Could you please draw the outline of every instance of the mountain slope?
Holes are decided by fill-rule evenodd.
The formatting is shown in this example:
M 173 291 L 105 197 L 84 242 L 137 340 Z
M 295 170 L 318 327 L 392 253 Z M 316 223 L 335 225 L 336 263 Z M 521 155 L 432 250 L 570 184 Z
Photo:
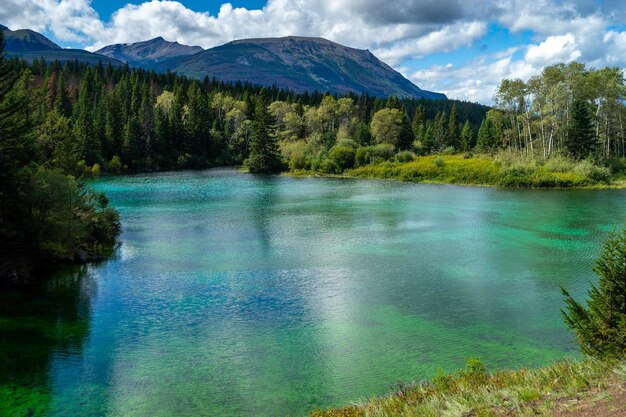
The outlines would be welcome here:
M 5 26 L 1 26 L 0 29 L 4 31 L 5 39 L 5 50 L 15 53 L 60 49 L 62 48 L 44 36 L 38 33 L 28 29 L 23 29 L 12 31 Z
M 160 37 L 151 40 L 127 44 L 121 44 L 109 45 L 95 52 L 129 64 L 131 66 L 148 68 L 155 64 L 167 59 L 173 59 L 188 56 L 203 51 L 202 47 L 182 45 L 176 42 L 169 42 Z
M 90 65 L 96 65 L 101 62 L 105 65 L 110 64 L 114 66 L 124 66 L 123 62 L 109 57 L 93 53 L 80 49 L 64 49 L 59 46 L 40 33 L 27 29 L 22 29 L 13 31 L 4 26 L 0 25 L 0 30 L 3 30 L 5 38 L 5 45 L 4 52 L 10 56 L 16 56 L 31 63 L 35 59 L 42 58 L 49 62 L 56 60 L 63 62 L 71 61 L 75 61 L 86 63 Z
M 171 70 L 183 75 L 197 78 L 212 77 L 228 82 L 243 81 L 269 86 L 273 85 L 299 92 L 316 90 L 342 94 L 347 92 L 366 93 L 376 96 L 389 96 L 446 99 L 445 95 L 422 90 L 377 58 L 369 51 L 346 47 L 321 38 L 292 37 L 281 38 L 251 39 L 234 41 L 187 57 L 170 59 L 154 65 L 154 69 L 162 71 Z

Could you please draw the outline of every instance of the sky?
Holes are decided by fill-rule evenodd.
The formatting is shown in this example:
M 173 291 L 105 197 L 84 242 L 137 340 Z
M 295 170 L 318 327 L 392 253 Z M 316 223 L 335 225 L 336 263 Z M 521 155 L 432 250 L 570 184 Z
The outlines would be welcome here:
M 540 73 L 543 67 L 560 62 L 580 61 L 591 67 L 614 66 L 626 68 L 626 0 L 302 0 L 234 0 L 228 3 L 220 0 L 141 1 L 109 0 L 1 0 L 0 5 L 0 22 L 11 29 L 28 28 L 41 32 L 63 47 L 83 48 L 92 51 L 109 44 L 136 42 L 162 36 L 167 40 L 210 48 L 235 39 L 294 35 L 322 37 L 349 46 L 369 50 L 421 88 L 444 93 L 450 98 L 492 104 L 494 91 L 503 78 L 519 78 L 526 80 Z

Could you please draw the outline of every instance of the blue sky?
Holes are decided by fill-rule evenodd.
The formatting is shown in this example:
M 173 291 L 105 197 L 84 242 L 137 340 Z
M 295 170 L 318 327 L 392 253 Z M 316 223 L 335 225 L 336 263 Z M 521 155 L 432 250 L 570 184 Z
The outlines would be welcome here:
M 576 60 L 595 67 L 606 66 L 626 67 L 626 5 L 624 0 L 418 0 L 234 0 L 229 3 L 217 0 L 151 0 L 130 2 L 122 0 L 1 0 L 0 5 L 0 22 L 13 29 L 28 28 L 42 32 L 60 45 L 94 51 L 108 44 L 136 42 L 162 36 L 168 40 L 210 48 L 235 39 L 294 35 L 323 37 L 345 45 L 369 50 L 422 88 L 445 93 L 452 98 L 491 103 L 494 92 L 502 78 L 520 78 L 525 80 L 537 74 L 547 65 Z

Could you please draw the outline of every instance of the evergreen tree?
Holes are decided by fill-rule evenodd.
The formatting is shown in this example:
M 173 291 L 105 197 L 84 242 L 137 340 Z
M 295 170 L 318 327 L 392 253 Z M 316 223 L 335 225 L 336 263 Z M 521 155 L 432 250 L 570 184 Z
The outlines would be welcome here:
M 566 324 L 575 331 L 582 349 L 585 353 L 595 356 L 612 356 L 623 357 L 626 351 L 626 228 L 618 232 L 614 232 L 605 243 L 599 259 L 597 260 L 594 270 L 599 277 L 598 284 L 592 286 L 588 293 L 589 298 L 585 306 L 575 301 L 565 289 L 561 289 L 565 297 L 566 309 L 562 311 Z
M 459 149 L 460 136 L 458 118 L 458 113 L 457 109 L 456 104 L 453 104 L 450 114 L 447 131 L 447 141 L 446 145 L 455 149 Z
M 412 124 L 412 128 L 414 136 L 416 140 L 423 140 L 422 136 L 424 132 L 423 132 L 425 121 L 426 120 L 423 106 L 420 105 L 416 107 L 413 117 Z
M 251 173 L 276 173 L 281 171 L 282 165 L 277 140 L 272 127 L 271 119 L 264 93 L 256 100 L 255 110 L 255 114 L 252 133 L 252 139 L 250 145 L 250 155 L 246 163 Z
M 493 147 L 494 139 L 492 135 L 492 131 L 490 119 L 485 118 L 481 124 L 478 134 L 476 147 L 479 151 L 488 152 L 492 151 Z
M 64 77 L 61 71 L 56 79 L 56 83 L 54 97 L 54 101 L 52 105 L 62 116 L 69 117 L 72 112 L 71 99 L 70 101 L 69 93 L 66 86 Z
M 571 121 L 569 126 L 566 146 L 569 153 L 576 158 L 583 158 L 591 155 L 595 148 L 595 137 L 593 129 L 593 124 L 590 112 L 587 103 L 582 100 L 575 100 L 570 117 Z
M 439 112 L 436 116 L 432 126 L 432 140 L 435 147 L 431 151 L 438 152 L 442 150 L 446 144 L 447 136 L 447 131 L 446 126 L 447 118 L 445 112 Z
M 124 130 L 124 136 L 122 150 L 122 161 L 132 169 L 137 169 L 141 164 L 140 159 L 142 155 L 141 137 L 141 133 L 138 121 L 135 116 L 131 116 L 126 123 Z
M 397 147 L 400 150 L 406 150 L 410 148 L 415 138 L 413 132 L 410 121 L 407 114 L 405 110 L 401 110 L 403 114 L 402 115 L 402 120 L 400 134 L 398 138 Z
M 473 144 L 473 131 L 468 120 L 466 120 L 460 135 L 460 150 L 466 152 L 470 150 Z

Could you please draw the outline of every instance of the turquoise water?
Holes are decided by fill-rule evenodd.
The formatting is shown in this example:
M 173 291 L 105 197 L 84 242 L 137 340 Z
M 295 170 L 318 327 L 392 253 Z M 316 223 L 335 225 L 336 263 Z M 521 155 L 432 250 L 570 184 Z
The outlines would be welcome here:
M 314 408 L 336 406 L 388 392 L 393 385 L 431 378 L 437 370 L 452 371 L 463 366 L 466 357 L 479 356 L 490 369 L 541 365 L 566 355 L 579 355 L 572 338 L 562 323 L 560 285 L 581 298 L 595 278 L 591 268 L 608 233 L 625 220 L 626 192 L 617 190 L 591 191 L 520 191 L 376 181 L 256 177 L 228 169 L 101 179 L 93 185 L 106 193 L 123 218 L 122 242 L 112 260 L 59 274 L 39 289 L 0 295 L 0 416 L 178 416 L 301 415 Z

